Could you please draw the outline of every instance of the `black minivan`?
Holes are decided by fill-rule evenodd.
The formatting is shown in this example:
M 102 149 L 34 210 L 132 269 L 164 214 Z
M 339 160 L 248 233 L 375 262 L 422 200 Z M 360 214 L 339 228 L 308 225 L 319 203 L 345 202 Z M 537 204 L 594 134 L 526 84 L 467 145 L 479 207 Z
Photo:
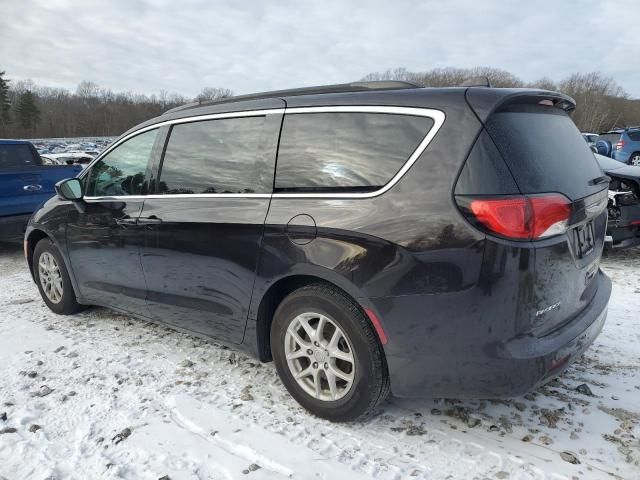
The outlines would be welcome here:
M 77 177 L 58 183 L 57 194 L 33 215 L 25 236 L 25 255 L 45 303 L 56 313 L 72 314 L 86 305 L 102 305 L 235 345 L 265 362 L 273 359 L 282 382 L 297 401 L 317 416 L 343 422 L 371 412 L 391 392 L 398 397 L 425 396 L 486 397 L 519 395 L 560 373 L 595 340 L 605 321 L 612 282 L 598 269 L 606 230 L 607 180 L 568 114 L 576 107 L 571 97 L 543 90 L 486 88 L 422 88 L 399 82 L 371 82 L 273 92 L 180 107 L 127 131 Z

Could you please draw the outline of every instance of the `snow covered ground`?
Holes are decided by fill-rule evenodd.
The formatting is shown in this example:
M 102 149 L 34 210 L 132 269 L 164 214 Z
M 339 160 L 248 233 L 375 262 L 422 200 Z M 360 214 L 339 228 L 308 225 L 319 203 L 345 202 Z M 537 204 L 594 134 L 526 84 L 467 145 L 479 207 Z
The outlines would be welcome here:
M 513 400 L 389 400 L 373 419 L 355 424 L 334 424 L 309 416 L 287 395 L 271 364 L 264 365 L 223 346 L 95 307 L 75 316 L 58 316 L 48 311 L 31 281 L 19 247 L 0 246 L 0 479 L 70 479 L 228 479 L 232 478 L 357 479 L 561 479 L 640 478 L 640 249 L 620 251 L 603 260 L 603 268 L 613 278 L 614 286 L 608 321 L 601 336 L 583 358 L 560 378 L 537 391 Z

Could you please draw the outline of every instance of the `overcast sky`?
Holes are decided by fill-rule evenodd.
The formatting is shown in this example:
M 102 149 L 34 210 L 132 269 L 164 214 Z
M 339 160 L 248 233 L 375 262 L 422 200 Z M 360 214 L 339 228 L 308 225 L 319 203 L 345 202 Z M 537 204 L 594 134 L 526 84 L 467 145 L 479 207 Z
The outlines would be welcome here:
M 633 97 L 640 97 L 640 0 L 528 1 L 434 0 L 341 1 L 175 0 L 0 0 L 0 68 L 12 79 L 33 79 L 37 84 L 75 89 L 80 80 L 91 80 L 104 87 L 141 93 L 157 93 L 162 89 L 194 97 L 204 86 L 225 87 L 240 93 L 358 80 L 368 73 L 398 66 L 417 71 L 450 66 L 460 67 L 489 66 L 505 69 L 528 82 L 544 76 L 557 80 L 573 72 L 599 70 L 615 79 Z

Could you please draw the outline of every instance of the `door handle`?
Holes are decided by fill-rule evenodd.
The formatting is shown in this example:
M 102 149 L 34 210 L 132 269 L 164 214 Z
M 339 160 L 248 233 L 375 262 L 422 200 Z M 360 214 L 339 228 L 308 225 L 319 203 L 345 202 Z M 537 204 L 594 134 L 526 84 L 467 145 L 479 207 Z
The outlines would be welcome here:
M 25 191 L 32 192 L 38 191 L 42 189 L 42 185 L 36 184 L 30 184 L 32 185 L 27 185 L 23 186 L 23 190 Z
M 154 225 L 161 224 L 162 220 L 156 216 L 152 215 L 148 217 L 139 217 L 138 220 L 138 224 L 149 225 Z

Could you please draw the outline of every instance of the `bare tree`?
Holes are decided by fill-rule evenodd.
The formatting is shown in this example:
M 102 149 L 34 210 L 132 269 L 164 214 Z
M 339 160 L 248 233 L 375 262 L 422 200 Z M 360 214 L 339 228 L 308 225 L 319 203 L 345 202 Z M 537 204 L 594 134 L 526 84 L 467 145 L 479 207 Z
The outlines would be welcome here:
M 578 104 L 572 119 L 582 131 L 600 132 L 615 127 L 640 124 L 640 100 L 631 100 L 628 95 L 612 78 L 604 76 L 600 72 L 575 73 L 557 83 L 546 76 L 528 84 L 507 71 L 491 67 L 477 67 L 464 69 L 448 67 L 434 69 L 422 72 L 410 72 L 403 68 L 388 69 L 383 72 L 375 72 L 367 75 L 361 80 L 404 80 L 428 87 L 446 87 L 457 86 L 469 78 L 480 76 L 486 76 L 494 87 L 522 87 L 537 88 L 562 92 L 574 98 Z
M 161 92 L 161 96 L 150 96 L 116 92 L 103 88 L 90 81 L 82 81 L 74 92 L 64 89 L 37 86 L 32 80 L 11 81 L 8 95 L 11 106 L 12 119 L 15 119 L 20 104 L 19 99 L 23 99 L 23 106 L 19 108 L 24 109 L 24 92 L 31 92 L 39 113 L 37 122 L 23 122 L 13 121 L 4 127 L 3 135 L 10 137 L 59 137 L 106 136 L 117 135 L 143 121 L 160 114 L 169 109 L 187 102 L 185 97 L 175 93 Z
M 203 103 L 207 101 L 213 101 L 224 98 L 231 97 L 233 94 L 232 90 L 226 88 L 212 87 L 207 87 L 202 89 L 202 90 L 194 100 L 199 103 Z
M 91 81 L 83 80 L 79 84 L 76 90 L 76 96 L 84 98 L 93 98 L 98 97 L 100 91 L 100 87 L 95 83 Z
M 31 80 L 10 80 L 5 77 L 10 121 L 4 123 L 2 135 L 10 137 L 33 136 L 37 137 L 117 135 L 137 124 L 172 108 L 188 102 L 184 96 L 163 90 L 156 95 L 146 95 L 127 92 L 117 92 L 101 87 L 90 81 L 82 81 L 74 92 L 64 89 L 38 86 Z M 362 80 L 401 80 L 432 87 L 457 86 L 468 78 L 481 75 L 487 77 L 495 87 L 520 87 L 539 88 L 564 92 L 577 100 L 577 108 L 572 117 L 581 130 L 599 132 L 615 127 L 634 125 L 640 125 L 640 100 L 634 100 L 612 79 L 597 72 L 573 74 L 557 82 L 547 77 L 527 83 L 507 71 L 490 67 L 458 68 L 448 67 L 422 71 L 410 71 L 404 68 L 395 68 L 369 74 Z M 16 120 L 18 100 L 26 92 L 30 92 L 39 113 L 37 122 L 30 122 L 28 129 Z M 230 89 L 207 87 L 202 90 L 195 100 L 201 102 L 228 97 L 233 94 Z
M 591 72 L 589 73 L 576 73 L 561 81 L 558 86 L 561 91 L 573 97 L 578 105 L 573 117 L 575 122 L 585 130 L 597 132 L 619 126 L 622 112 L 614 107 L 614 98 L 628 99 L 628 95 L 612 78 L 603 76 L 600 72 Z

